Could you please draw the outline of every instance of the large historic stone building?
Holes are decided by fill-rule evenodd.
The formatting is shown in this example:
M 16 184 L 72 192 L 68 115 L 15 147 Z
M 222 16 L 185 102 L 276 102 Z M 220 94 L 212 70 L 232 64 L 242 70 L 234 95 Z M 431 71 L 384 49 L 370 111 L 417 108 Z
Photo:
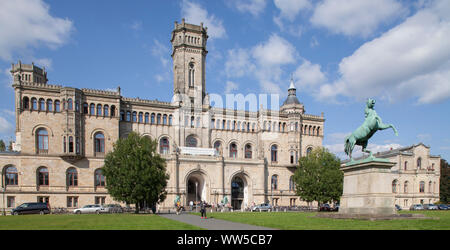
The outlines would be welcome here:
M 54 207 L 65 207 L 72 208 L 94 203 L 114 203 L 105 188 L 105 180 L 99 169 L 103 166 L 105 154 L 112 150 L 115 141 L 133 131 L 157 140 L 160 154 L 166 159 L 168 172 L 170 176 L 167 187 L 168 197 L 159 207 L 172 207 L 174 198 L 179 195 L 184 204 L 201 200 L 217 204 L 225 197 L 236 210 L 256 203 L 271 202 L 275 205 L 301 205 L 301 200 L 295 195 L 292 177 L 299 158 L 314 148 L 322 146 L 324 121 L 323 113 L 319 116 L 306 114 L 303 104 L 297 99 L 295 86 L 292 81 L 283 105 L 277 110 L 260 109 L 256 111 L 234 110 L 210 107 L 210 97 L 207 93 L 205 76 L 207 27 L 189 24 L 183 21 L 176 24 L 171 36 L 173 65 L 174 96 L 171 102 L 122 97 L 119 87 L 116 91 L 84 89 L 48 84 L 47 72 L 33 64 L 13 64 L 11 72 L 14 78 L 16 125 L 15 153 L 0 154 L 0 161 L 3 188 L 2 205 L 10 208 L 23 202 L 36 201 L 47 201 Z

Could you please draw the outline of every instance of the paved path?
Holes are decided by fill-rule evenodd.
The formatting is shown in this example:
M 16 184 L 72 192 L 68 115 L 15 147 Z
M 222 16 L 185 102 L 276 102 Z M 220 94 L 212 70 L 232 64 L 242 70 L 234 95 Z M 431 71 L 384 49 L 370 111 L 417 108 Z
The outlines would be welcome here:
M 213 218 L 203 219 L 199 216 L 185 213 L 179 215 L 173 214 L 158 214 L 161 216 L 170 219 L 189 224 L 203 228 L 209 230 L 273 230 L 275 229 L 269 228 L 239 223 L 228 221 Z

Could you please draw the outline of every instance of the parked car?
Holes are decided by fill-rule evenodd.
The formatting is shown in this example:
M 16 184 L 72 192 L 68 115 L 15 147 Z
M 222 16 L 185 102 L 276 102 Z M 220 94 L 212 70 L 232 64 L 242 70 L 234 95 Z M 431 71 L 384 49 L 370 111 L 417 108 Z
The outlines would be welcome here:
M 103 213 L 105 212 L 105 208 L 101 205 L 96 204 L 94 205 L 85 205 L 84 207 L 80 208 L 74 209 L 73 213 L 77 214 L 88 213 L 97 213 L 95 214 Z
M 402 209 L 399 205 L 395 204 L 395 207 L 397 211 L 403 210 Z
M 45 214 L 49 214 L 51 211 L 50 205 L 48 203 L 36 202 L 30 202 L 28 203 L 24 203 L 17 207 L 11 210 L 11 214 L 13 215 L 28 214 L 39 214 L 43 215 Z
M 439 210 L 448 210 L 448 206 L 444 204 L 441 204 L 437 205 Z
M 425 204 L 423 206 L 425 211 L 426 210 L 438 210 L 438 207 L 436 205 L 432 204 Z
M 412 206 L 411 204 L 410 210 L 424 210 L 424 208 L 422 204 L 413 204 Z
M 256 212 L 266 211 L 270 211 L 272 210 L 272 206 L 269 204 L 267 203 L 263 203 L 265 204 L 261 204 L 257 205 L 254 207 L 252 209 L 253 212 L 258 211 Z
M 118 204 L 108 204 L 104 206 L 105 213 L 123 213 L 123 208 Z
M 323 204 L 321 204 L 319 208 L 319 211 L 332 211 L 332 209 L 329 204 L 325 203 Z

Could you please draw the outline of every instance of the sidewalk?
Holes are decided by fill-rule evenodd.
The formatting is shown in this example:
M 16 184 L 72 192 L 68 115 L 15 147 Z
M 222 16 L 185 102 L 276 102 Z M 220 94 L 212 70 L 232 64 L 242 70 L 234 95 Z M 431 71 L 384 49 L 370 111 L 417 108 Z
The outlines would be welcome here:
M 222 220 L 212 218 L 204 219 L 202 220 L 200 216 L 183 213 L 179 215 L 173 214 L 159 214 L 159 216 L 170 219 L 189 224 L 203 228 L 209 230 L 275 230 L 275 229 L 258 226 L 251 225 L 233 222 Z

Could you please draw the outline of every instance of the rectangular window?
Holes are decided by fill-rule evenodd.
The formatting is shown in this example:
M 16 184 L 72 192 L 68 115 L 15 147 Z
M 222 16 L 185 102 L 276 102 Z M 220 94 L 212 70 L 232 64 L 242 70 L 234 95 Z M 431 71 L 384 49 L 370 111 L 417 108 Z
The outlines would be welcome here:
M 13 196 L 8 196 L 7 199 L 7 207 L 10 208 L 14 208 L 15 206 L 15 197 Z
M 69 196 L 68 198 L 67 196 L 67 207 L 70 208 L 74 208 L 78 207 L 78 197 Z
M 49 203 L 49 197 L 47 196 L 38 196 L 37 198 L 37 202 L 45 203 Z
M 95 204 L 100 205 L 104 205 L 105 203 L 105 197 L 103 196 L 96 196 L 95 199 Z

